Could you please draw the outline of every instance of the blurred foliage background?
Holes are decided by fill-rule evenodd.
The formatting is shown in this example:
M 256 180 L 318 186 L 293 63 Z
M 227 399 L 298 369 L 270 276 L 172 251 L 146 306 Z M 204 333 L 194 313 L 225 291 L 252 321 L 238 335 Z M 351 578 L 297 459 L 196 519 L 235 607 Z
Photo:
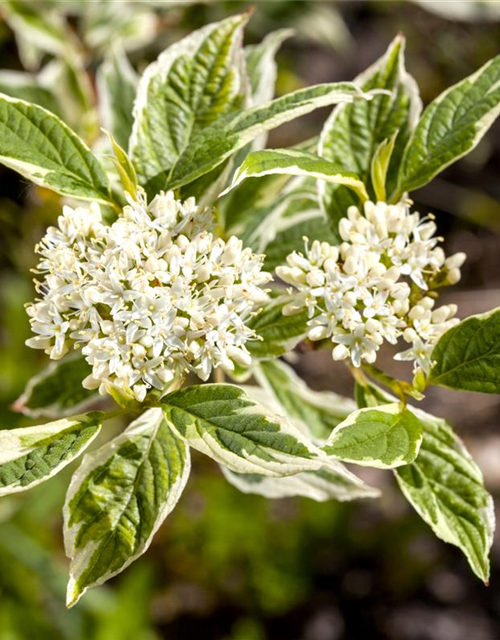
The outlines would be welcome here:
M 0 500 L 0 640 L 8 640 L 278 640 L 497 640 L 500 636 L 500 543 L 494 543 L 491 587 L 486 588 L 473 577 L 458 551 L 439 542 L 397 493 L 389 473 L 377 473 L 368 479 L 385 489 L 382 500 L 347 505 L 296 500 L 271 501 L 238 493 L 206 458 L 194 456 L 194 472 L 182 501 L 157 535 L 150 551 L 117 579 L 87 595 L 75 610 L 65 611 L 64 600 L 67 566 L 63 551 L 60 514 L 70 470 L 29 493 Z M 431 2 L 387 1 L 316 2 L 312 0 L 255 1 L 256 10 L 247 31 L 248 42 L 256 42 L 273 29 L 292 26 L 297 35 L 285 43 L 279 57 L 278 94 L 313 83 L 351 79 L 381 55 L 397 32 L 407 35 L 407 66 L 421 87 L 424 104 L 500 51 L 500 2 L 435 1 Z M 35 75 L 51 61 L 71 69 L 74 60 L 59 42 L 70 37 L 88 74 L 89 86 L 73 89 L 69 108 L 79 129 L 91 143 L 97 135 L 92 101 L 95 70 L 106 51 L 120 41 L 139 72 L 166 46 L 196 28 L 250 6 L 243 2 L 157 2 L 39 0 L 32 2 L 4 0 L 0 4 L 0 48 L 3 70 L 27 69 Z M 498 123 L 474 153 L 415 194 L 420 211 L 434 211 L 450 252 L 465 250 L 469 256 L 462 281 L 451 295 L 464 316 L 500 305 L 500 130 Z M 29 271 L 34 265 L 33 246 L 60 211 L 59 197 L 28 185 L 3 167 L 0 172 L 0 413 L 2 429 L 29 423 L 9 407 L 22 391 L 26 380 L 44 365 L 43 357 L 24 346 L 29 327 L 23 305 L 34 295 Z M 500 405 L 497 397 L 455 394 L 436 389 L 426 401 L 430 410 L 453 421 L 485 473 L 487 485 L 500 502 Z M 353 391 L 342 367 L 333 363 L 328 353 L 302 353 L 295 366 L 313 388 Z M 275 131 L 269 146 L 286 146 L 317 134 L 327 113 L 318 112 Z M 33 34 L 41 20 L 51 35 L 41 48 Z

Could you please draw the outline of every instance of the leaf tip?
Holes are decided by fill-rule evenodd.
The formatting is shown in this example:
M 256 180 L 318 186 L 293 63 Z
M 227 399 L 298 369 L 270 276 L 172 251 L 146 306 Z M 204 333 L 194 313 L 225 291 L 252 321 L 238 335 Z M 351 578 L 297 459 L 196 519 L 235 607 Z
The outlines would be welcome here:
M 74 577 L 70 576 L 67 587 L 66 600 L 66 608 L 69 609 L 73 608 L 78 602 L 85 592 L 87 588 L 81 589 Z
M 250 7 L 244 11 L 242 15 L 245 16 L 247 21 L 252 17 L 255 12 L 257 8 L 257 5 L 255 4 L 251 5 L 250 6 Z

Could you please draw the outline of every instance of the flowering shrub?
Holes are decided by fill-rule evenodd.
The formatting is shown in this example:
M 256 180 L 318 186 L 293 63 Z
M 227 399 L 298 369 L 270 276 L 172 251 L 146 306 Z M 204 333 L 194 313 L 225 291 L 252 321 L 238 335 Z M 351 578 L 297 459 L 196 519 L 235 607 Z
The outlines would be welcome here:
M 429 385 L 489 393 L 500 393 L 500 311 L 458 320 L 456 304 L 438 305 L 440 288 L 458 283 L 465 254 L 445 255 L 434 216 L 412 212 L 409 194 L 475 147 L 500 111 L 500 56 L 435 99 L 422 114 L 417 85 L 404 68 L 404 40 L 397 36 L 382 58 L 353 82 L 315 85 L 272 100 L 276 50 L 288 33 L 277 32 L 251 48 L 241 46 L 247 13 L 206 26 L 169 47 L 145 71 L 136 89 L 122 91 L 131 68 L 123 53 L 111 79 L 101 68 L 99 89 L 109 133 L 90 147 L 58 115 L 32 102 L 0 93 L 0 162 L 67 199 L 56 226 L 50 228 L 37 247 L 36 300 L 27 309 L 34 335 L 27 345 L 44 350 L 54 362 L 28 384 L 16 407 L 30 416 L 54 421 L 0 433 L 0 493 L 20 492 L 46 480 L 81 455 L 97 437 L 106 438 L 105 421 L 120 415 L 131 419 L 126 430 L 86 453 L 71 481 L 64 509 L 64 543 L 71 562 L 67 604 L 72 607 L 86 591 L 120 572 L 147 549 L 155 533 L 179 499 L 190 474 L 191 447 L 219 462 L 226 479 L 242 491 L 274 498 L 301 495 L 320 501 L 376 497 L 379 491 L 363 483 L 344 463 L 394 470 L 401 491 L 438 537 L 461 548 L 476 575 L 487 581 L 494 523 L 492 500 L 483 485 L 481 473 L 448 423 L 415 407 Z M 331 350 L 333 359 L 346 362 L 356 382 L 356 401 L 308 388 L 287 363 L 288 355 L 303 340 Z M 289 149 L 264 149 L 268 130 L 328 104 L 336 105 L 318 138 Z M 395 359 L 413 361 L 413 380 L 397 380 L 374 365 L 385 343 L 398 346 Z

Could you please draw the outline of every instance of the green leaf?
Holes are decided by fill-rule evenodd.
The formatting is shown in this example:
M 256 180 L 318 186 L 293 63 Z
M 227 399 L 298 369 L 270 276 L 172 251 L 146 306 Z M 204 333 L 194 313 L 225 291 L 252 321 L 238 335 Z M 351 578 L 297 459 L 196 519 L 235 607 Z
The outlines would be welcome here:
M 324 448 L 327 453 L 334 456 L 343 461 L 352 462 L 365 466 L 371 466 L 381 468 L 393 468 L 410 463 L 416 458 L 422 441 L 422 427 L 419 420 L 407 409 L 403 409 L 399 403 L 392 403 L 380 406 L 376 409 L 368 408 L 358 410 L 353 413 L 335 429 Z
M 274 239 L 283 226 L 287 227 L 291 224 L 290 220 L 297 215 L 302 215 L 310 217 L 319 212 L 314 181 L 307 179 L 294 177 L 286 184 L 282 183 L 279 192 L 275 193 L 271 201 L 259 206 L 244 207 L 239 217 L 231 215 L 232 227 L 232 233 L 242 239 L 245 245 L 253 248 L 256 253 L 264 253 L 266 248 Z M 250 182 L 266 182 L 267 176 L 258 181 L 248 181 Z
M 473 571 L 484 581 L 488 581 L 489 569 L 488 555 L 492 542 L 495 525 L 494 502 L 485 489 L 481 472 L 459 438 L 445 421 L 412 407 L 411 410 L 421 423 L 423 430 L 423 439 L 417 459 L 410 465 L 395 470 L 396 478 L 404 495 L 420 516 L 430 526 L 437 537 L 460 548 L 467 558 Z M 370 406 L 390 401 L 391 397 L 373 384 L 361 392 L 362 401 Z
M 400 165 L 397 190 L 398 194 L 423 186 L 448 166 L 471 151 L 480 141 L 500 113 L 500 55 L 491 60 L 472 75 L 446 90 L 427 107 L 407 146 Z
M 111 158 L 114 164 L 124 190 L 134 197 L 137 195 L 138 181 L 134 166 L 124 149 L 117 143 L 112 134 L 104 130 L 111 143 L 114 154 Z
M 280 29 L 269 34 L 259 43 L 255 45 L 249 45 L 244 48 L 247 72 L 250 83 L 250 102 L 252 106 L 263 104 L 273 99 L 275 92 L 275 87 L 277 75 L 277 65 L 275 59 L 277 52 L 284 40 L 294 35 L 292 29 Z M 265 148 L 268 135 L 264 133 L 247 146 L 239 151 L 236 160 L 237 165 L 241 164 L 249 151 Z
M 99 103 L 101 114 L 101 121 L 104 128 L 108 129 L 121 147 L 127 150 L 133 124 L 133 106 L 137 91 L 138 77 L 131 65 L 124 51 L 119 48 L 114 48 L 99 68 L 97 74 L 97 85 L 100 99 Z
M 307 471 L 296 474 L 279 478 L 266 476 L 259 474 L 248 474 L 234 473 L 222 467 L 222 471 L 227 480 L 242 492 L 260 495 L 270 498 L 277 498 L 297 496 L 307 497 L 319 501 L 334 499 L 341 501 L 367 497 L 376 497 L 380 494 L 378 490 L 367 485 L 345 468 L 343 463 L 329 459 L 327 464 L 317 470 Z M 249 386 L 245 385 L 243 388 L 250 398 L 274 413 L 285 415 L 290 418 L 295 426 L 310 439 L 317 435 L 314 431 L 314 417 L 307 423 L 301 419 L 306 417 L 293 403 L 287 400 L 281 403 L 278 395 L 271 390 L 270 385 L 265 387 Z M 310 399 L 310 394 L 304 394 L 305 400 L 312 406 L 318 403 Z M 317 415 L 314 409 L 306 416 L 311 417 Z M 304 382 L 298 381 L 304 386 Z M 315 393 L 309 390 L 311 395 Z
M 96 2 L 83 1 L 82 18 L 79 22 L 79 31 L 87 48 L 91 50 L 94 59 L 106 51 L 118 45 L 122 46 L 124 50 L 137 51 L 146 48 L 154 48 L 162 36 L 158 31 L 162 31 L 161 18 L 154 12 L 152 8 L 161 8 L 164 2 L 156 0 L 148 4 L 142 0 L 138 2 L 120 2 L 119 6 L 114 1 Z M 69 0 L 72 13 L 75 13 L 75 0 Z
M 274 96 L 275 86 L 277 74 L 277 67 L 275 59 L 278 50 L 283 42 L 294 34 L 293 29 L 280 29 L 268 34 L 261 42 L 255 45 L 249 45 L 244 48 L 246 62 L 246 66 L 251 88 L 251 101 L 253 105 L 263 104 L 270 101 Z
M 110 201 L 107 177 L 97 159 L 79 137 L 55 115 L 38 106 L 0 94 L 0 163 L 18 172 L 35 183 L 53 190 L 60 194 L 86 200 L 95 200 L 106 203 Z
M 319 206 L 314 179 L 294 177 L 268 205 L 244 210 L 245 216 L 232 232 L 242 239 L 245 245 L 252 247 L 256 253 L 265 253 L 265 269 L 272 272 L 278 265 L 284 264 L 288 255 L 294 251 L 304 251 L 304 236 L 312 241 L 318 239 L 336 244 L 336 237 L 332 232 L 324 214 Z M 267 176 L 259 180 L 265 181 Z
M 168 188 L 177 188 L 192 181 L 220 164 L 234 153 L 262 134 L 298 117 L 309 113 L 318 108 L 342 102 L 350 102 L 356 98 L 366 100 L 372 97 L 364 93 L 353 83 L 333 83 L 317 85 L 293 92 L 263 105 L 257 106 L 226 116 L 216 123 L 206 128 L 195 136 L 187 148 L 181 154 L 171 171 L 167 183 Z
M 248 19 L 248 13 L 231 17 L 198 30 L 173 45 L 163 52 L 158 59 L 147 68 L 141 79 L 134 109 L 134 123 L 130 146 L 130 153 L 140 179 L 144 185 L 150 181 L 163 188 L 167 173 L 175 164 L 180 155 L 191 146 L 193 140 L 223 116 L 240 107 L 244 98 L 245 86 L 243 73 L 244 59 L 241 45 L 243 29 Z
M 421 108 L 421 103 L 415 81 L 405 70 L 404 61 L 404 38 L 398 35 L 390 45 L 383 57 L 356 78 L 355 82 L 365 91 L 380 89 L 391 91 L 390 95 L 380 95 L 369 101 L 358 101 L 335 108 L 322 131 L 318 153 L 328 161 L 342 165 L 345 170 L 356 173 L 365 184 L 369 184 L 372 161 L 379 145 L 398 131 L 388 173 L 389 191 L 392 191 L 399 162 L 410 134 L 416 124 Z M 344 187 L 321 183 L 319 186 L 322 205 L 336 233 L 339 220 L 346 215 L 348 206 L 353 205 L 359 206 L 360 201 Z M 374 192 L 370 187 L 370 195 Z
M 243 182 L 240 186 L 230 192 L 219 200 L 219 214 L 225 231 L 229 234 L 234 233 L 236 228 L 239 232 L 246 230 L 248 222 L 264 208 L 272 212 L 271 204 L 277 205 L 275 198 L 282 193 L 283 187 L 292 180 L 287 176 L 271 175 L 258 180 Z
M 155 533 L 176 504 L 189 477 L 190 467 L 189 449 L 173 432 L 160 409 L 150 409 L 131 424 L 125 431 L 96 451 L 86 455 L 72 479 L 67 495 L 64 510 L 64 533 L 66 552 L 71 561 L 67 597 L 67 606 L 73 606 L 88 588 L 101 584 L 124 569 L 147 549 Z
M 94 412 L 87 414 L 75 416 L 46 424 L 31 427 L 0 431 L 0 496 L 27 490 L 51 478 L 81 454 L 97 435 L 100 430 L 103 413 Z
M 290 475 L 307 470 L 315 470 L 329 463 L 328 457 L 316 447 L 288 420 L 270 411 L 250 398 L 242 388 L 227 384 L 206 384 L 191 386 L 165 396 L 162 401 L 166 417 L 191 446 L 237 473 L 256 473 L 277 477 Z
M 253 316 L 246 324 L 257 333 L 260 339 L 248 341 L 246 345 L 253 358 L 267 360 L 280 356 L 291 350 L 304 339 L 307 333 L 308 314 L 306 310 L 294 315 L 283 315 L 283 308 L 294 300 L 291 296 L 282 295 L 273 299 L 262 308 L 257 315 Z
M 398 132 L 395 132 L 392 137 L 381 142 L 374 155 L 372 160 L 371 171 L 371 178 L 376 200 L 384 202 L 387 200 L 386 189 L 385 184 L 386 186 L 387 175 Z
M 63 121 L 68 125 L 85 140 L 94 141 L 98 134 L 97 119 L 95 108 L 95 91 L 83 62 L 80 58 L 72 57 L 56 58 L 44 66 L 38 77 L 41 83 L 55 95 L 61 108 Z
M 356 174 L 344 170 L 340 165 L 329 162 L 315 155 L 300 151 L 289 149 L 267 149 L 250 153 L 242 164 L 235 172 L 232 183 L 225 193 L 237 186 L 244 180 L 248 178 L 257 178 L 268 175 L 277 174 L 291 175 L 309 177 L 335 184 L 341 184 L 354 191 L 362 201 L 368 200 L 368 196 L 364 184 Z
M 431 358 L 434 363 L 428 379 L 429 383 L 448 387 L 452 389 L 489 393 L 500 393 L 500 308 L 484 314 L 469 317 L 442 335 L 434 348 Z
M 259 384 L 271 394 L 283 409 L 283 413 L 295 421 L 300 421 L 314 438 L 320 440 L 326 440 L 335 428 L 356 409 L 355 403 L 351 400 L 329 391 L 318 392 L 309 388 L 290 366 L 281 361 L 275 360 L 261 362 L 254 372 L 255 377 Z
M 53 92 L 46 88 L 36 75 L 28 73 L 6 70 L 0 71 L 0 92 L 12 97 L 34 103 L 44 108 L 61 117 L 61 108 L 59 103 Z
M 482 474 L 461 442 L 444 420 L 437 419 L 422 412 L 415 412 L 424 427 L 424 437 L 417 460 L 413 463 L 396 471 L 396 478 L 403 493 L 419 514 L 430 526 L 439 538 L 460 548 L 466 556 L 474 573 L 484 581 L 488 581 L 489 571 L 488 553 L 492 543 L 495 519 L 493 502 L 491 497 L 484 488 Z
M 98 390 L 89 390 L 82 387 L 82 380 L 91 373 L 91 368 L 81 355 L 73 355 L 60 360 L 54 361 L 40 373 L 29 380 L 24 392 L 14 404 L 13 408 L 34 418 L 43 417 L 51 418 L 64 417 L 82 411 L 99 398 Z
M 270 176 L 266 176 L 258 180 L 245 181 L 227 195 L 220 198 L 218 203 L 219 217 L 224 229 L 228 233 L 232 233 L 234 229 L 238 229 L 237 236 L 245 230 L 249 218 L 253 216 L 253 212 L 272 205 L 276 206 L 281 204 L 283 193 L 290 191 L 289 184 L 307 184 L 311 196 L 316 197 L 316 185 L 313 181 L 275 174 Z M 303 150 L 307 152 L 314 152 L 317 146 L 317 138 L 314 138 L 292 148 L 299 150 Z
M 330 461 L 329 467 L 313 471 L 306 471 L 290 476 L 278 478 L 265 476 L 257 474 L 245 474 L 235 473 L 222 467 L 223 474 L 230 483 L 245 494 L 255 494 L 274 499 L 293 497 L 304 497 L 320 502 L 329 500 L 348 501 L 363 498 L 374 498 L 380 495 L 379 491 L 366 485 L 339 463 L 337 471 L 333 469 Z
M 65 23 L 59 11 L 40 7 L 33 3 L 20 0 L 3 0 L 1 7 L 2 13 L 11 28 L 23 38 L 42 50 L 55 55 L 67 53 L 68 47 L 71 40 L 71 31 Z

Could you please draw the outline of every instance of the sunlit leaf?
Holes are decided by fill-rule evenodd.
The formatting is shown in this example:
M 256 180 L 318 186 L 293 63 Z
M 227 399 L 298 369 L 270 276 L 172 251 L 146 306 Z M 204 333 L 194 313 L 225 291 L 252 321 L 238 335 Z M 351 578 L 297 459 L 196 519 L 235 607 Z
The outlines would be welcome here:
M 398 131 L 387 177 L 389 193 L 392 190 L 399 163 L 405 146 L 411 132 L 415 126 L 421 109 L 421 104 L 416 83 L 406 71 L 404 63 L 404 50 L 405 42 L 403 36 L 397 36 L 381 58 L 356 78 L 355 82 L 365 91 L 376 89 L 384 89 L 391 93 L 376 96 L 370 101 L 358 101 L 335 108 L 330 117 L 325 124 L 320 139 L 319 154 L 329 161 L 340 164 L 348 171 L 355 172 L 368 186 L 373 158 L 380 144 Z M 339 219 L 345 216 L 349 205 L 360 205 L 360 200 L 344 187 L 320 183 L 320 192 L 322 204 L 332 224 L 332 228 L 336 232 Z M 370 186 L 370 196 L 374 195 Z
M 454 389 L 487 393 L 500 393 L 500 310 L 497 309 L 484 314 L 469 317 L 442 335 L 433 350 L 431 358 L 434 363 L 429 376 L 429 383 L 448 387 Z
M 150 409 L 136 420 L 122 433 L 101 448 L 85 456 L 81 465 L 74 475 L 69 488 L 64 509 L 64 533 L 66 552 L 71 561 L 67 597 L 67 606 L 73 606 L 88 588 L 101 584 L 124 569 L 147 549 L 155 533 L 175 506 L 189 477 L 190 467 L 189 450 L 182 440 L 174 434 L 160 409 Z
M 83 410 L 99 398 L 97 390 L 89 390 L 82 387 L 82 382 L 91 372 L 91 368 L 81 355 L 67 357 L 61 360 L 51 362 L 49 366 L 29 380 L 23 393 L 14 405 L 15 410 L 20 411 L 34 418 L 43 417 L 54 418 L 67 416 Z
M 301 471 L 318 469 L 328 462 L 328 457 L 310 442 L 289 420 L 270 411 L 250 398 L 242 388 L 226 384 L 206 384 L 187 387 L 164 397 L 162 403 L 167 418 L 190 445 L 236 473 L 257 473 L 277 477 L 295 474 Z
M 382 468 L 392 468 L 410 463 L 416 458 L 422 441 L 422 427 L 419 421 L 411 411 L 402 408 L 399 403 L 383 404 L 375 409 L 370 408 L 362 409 L 354 412 L 335 429 L 324 447 L 325 451 L 341 460 L 367 466 Z
M 478 144 L 500 113 L 500 55 L 488 62 L 475 73 L 446 90 L 426 108 L 408 144 L 400 164 L 397 189 L 398 194 L 415 189 L 424 185 L 445 168 L 468 153 Z
M 97 159 L 80 138 L 55 115 L 36 105 L 0 94 L 0 163 L 18 172 L 35 183 L 53 190 L 60 194 L 86 200 L 94 200 L 106 203 L 110 201 L 107 177 Z
M 134 110 L 134 124 L 130 147 L 130 153 L 141 181 L 145 184 L 152 180 L 162 188 L 167 174 L 185 150 L 191 146 L 193 140 L 219 119 L 242 105 L 245 89 L 243 70 L 244 59 L 242 45 L 242 33 L 248 14 L 233 16 L 218 23 L 210 24 L 192 33 L 164 51 L 157 60 L 148 67 L 141 78 Z
M 97 435 L 101 427 L 102 413 L 90 413 L 31 427 L 0 431 L 0 496 L 29 489 L 51 478 L 81 454 Z

